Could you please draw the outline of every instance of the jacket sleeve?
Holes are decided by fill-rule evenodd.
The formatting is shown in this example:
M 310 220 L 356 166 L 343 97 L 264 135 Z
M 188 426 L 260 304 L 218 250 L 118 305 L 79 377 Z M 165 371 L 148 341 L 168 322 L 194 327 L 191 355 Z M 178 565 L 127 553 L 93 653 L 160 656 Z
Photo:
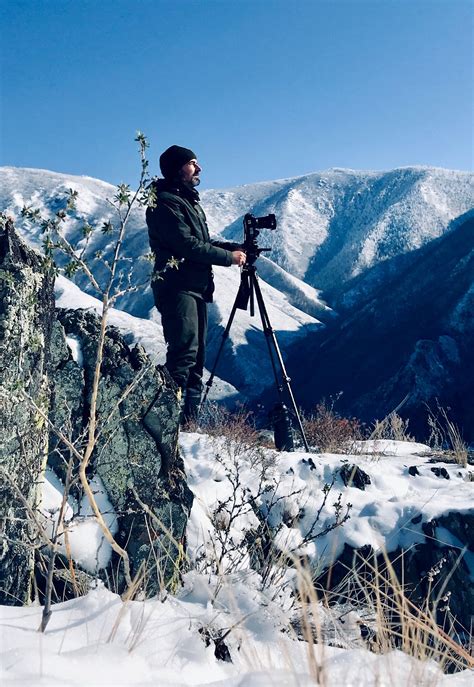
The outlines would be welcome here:
M 232 262 L 231 251 L 214 245 L 210 242 L 203 241 L 192 235 L 191 230 L 181 210 L 177 204 L 170 202 L 160 202 L 154 209 L 147 214 L 147 221 L 149 229 L 150 243 L 152 250 L 163 248 L 170 251 L 176 258 L 183 258 L 202 263 L 224 266 L 230 266 Z
M 216 240 L 211 240 L 212 245 L 218 247 L 225 249 L 228 251 L 244 250 L 242 244 L 237 243 L 233 242 L 229 242 Z

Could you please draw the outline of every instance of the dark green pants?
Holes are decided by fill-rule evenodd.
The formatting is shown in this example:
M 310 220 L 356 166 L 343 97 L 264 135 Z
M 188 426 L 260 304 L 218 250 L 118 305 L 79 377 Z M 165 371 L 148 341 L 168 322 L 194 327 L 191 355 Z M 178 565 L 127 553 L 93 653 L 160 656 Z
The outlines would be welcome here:
M 207 303 L 200 298 L 187 293 L 157 293 L 155 292 L 155 303 L 161 315 L 164 336 L 167 346 L 166 366 L 177 385 L 183 389 L 201 394 L 207 331 Z

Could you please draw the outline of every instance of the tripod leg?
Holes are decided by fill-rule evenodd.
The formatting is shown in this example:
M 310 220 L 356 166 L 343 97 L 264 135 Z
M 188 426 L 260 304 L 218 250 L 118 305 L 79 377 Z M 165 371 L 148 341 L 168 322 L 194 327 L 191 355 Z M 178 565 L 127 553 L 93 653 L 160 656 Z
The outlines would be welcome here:
M 281 372 L 282 378 L 287 390 L 297 421 L 306 451 L 309 452 L 309 447 L 302 424 L 290 384 L 291 380 L 287 373 L 275 333 L 271 325 L 270 321 L 258 280 L 256 275 L 252 274 L 253 284 L 253 288 L 255 293 L 265 335 L 266 336 L 272 365 L 276 383 L 280 396 L 282 395 L 282 387 L 278 380 L 278 376 L 273 353 L 275 352 Z M 273 344 L 273 351 L 271 344 Z
M 228 339 L 229 334 L 233 320 L 234 319 L 240 296 L 240 289 L 239 289 L 231 311 L 227 325 L 222 335 L 222 339 L 211 372 L 210 376 L 206 383 L 206 389 L 202 401 L 202 405 L 206 402 L 210 389 L 213 383 L 218 362 L 226 340 Z

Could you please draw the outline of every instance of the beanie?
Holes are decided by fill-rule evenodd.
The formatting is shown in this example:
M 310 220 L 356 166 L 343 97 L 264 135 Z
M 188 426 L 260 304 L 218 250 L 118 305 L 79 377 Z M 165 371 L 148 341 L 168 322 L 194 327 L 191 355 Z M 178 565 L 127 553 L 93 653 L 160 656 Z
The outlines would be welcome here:
M 173 145 L 164 151 L 160 157 L 159 162 L 161 171 L 164 177 L 168 179 L 172 179 L 176 177 L 181 167 L 191 160 L 197 158 L 196 154 L 191 150 L 177 145 Z

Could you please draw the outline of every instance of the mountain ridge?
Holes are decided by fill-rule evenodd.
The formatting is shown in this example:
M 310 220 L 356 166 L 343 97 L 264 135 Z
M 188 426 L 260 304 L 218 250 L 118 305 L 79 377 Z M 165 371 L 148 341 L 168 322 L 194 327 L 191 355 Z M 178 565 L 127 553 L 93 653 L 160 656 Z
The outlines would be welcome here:
M 275 212 L 279 225 L 276 231 L 262 230 L 258 245 L 272 249 L 257 261 L 264 297 L 268 300 L 271 321 L 281 340 L 283 354 L 288 347 L 289 373 L 295 380 L 295 393 L 303 392 L 313 375 L 305 363 L 305 379 L 300 380 L 292 365 L 301 366 L 302 359 L 320 339 L 344 325 L 344 335 L 338 348 L 340 369 L 344 368 L 344 359 L 370 355 L 370 347 L 362 345 L 358 316 L 370 302 L 375 310 L 383 305 L 403 320 L 403 308 L 409 309 L 411 294 L 396 284 L 401 269 L 416 272 L 418 252 L 431 245 L 436 250 L 438 240 L 455 231 L 474 211 L 474 173 L 421 165 L 401 167 L 387 171 L 368 171 L 339 168 L 285 179 L 201 192 L 211 231 L 224 238 L 242 241 L 242 218 L 248 211 L 258 216 Z M 22 204 L 38 204 L 46 214 L 54 213 L 59 197 L 70 186 L 80 188 L 76 218 L 66 226 L 71 238 L 80 238 L 78 227 L 82 218 L 91 216 L 97 221 L 109 220 L 111 211 L 105 199 L 116 191 L 114 186 L 91 177 L 69 177 L 62 174 L 0 167 L 0 204 L 19 219 Z M 257 374 L 261 387 L 271 384 L 272 374 L 262 362 L 267 358 L 264 339 L 258 332 L 259 324 L 238 312 L 219 374 L 229 383 L 251 397 L 259 394 L 255 380 Z M 212 361 L 239 285 L 238 273 L 216 267 L 216 301 L 210 308 L 209 349 L 208 360 Z M 138 267 L 136 280 L 148 278 L 149 265 L 136 259 L 149 251 L 143 208 L 133 212 L 124 250 Z M 147 288 L 141 296 L 122 299 L 118 307 L 131 314 L 159 323 L 150 292 Z M 428 359 L 419 352 L 428 349 L 416 339 L 409 350 L 404 349 L 405 360 L 398 359 L 400 370 L 418 365 L 425 365 Z M 453 298 L 447 307 L 454 311 L 442 314 L 446 321 L 458 311 L 465 322 L 469 308 L 469 290 L 466 286 L 465 305 Z M 439 331 L 430 345 L 442 357 L 450 348 L 443 336 L 449 336 L 451 324 L 447 331 Z M 23 226 L 22 232 L 38 247 L 40 242 L 38 228 Z M 93 249 L 111 250 L 106 238 L 99 236 Z M 316 402 L 320 391 L 318 384 L 309 384 Z M 398 294 L 399 303 L 391 303 L 387 289 Z M 408 318 L 409 325 L 415 333 L 416 317 Z M 378 347 L 389 347 L 390 342 L 380 339 Z M 437 268 L 434 260 L 430 268 L 435 279 Z M 445 274 L 446 289 L 450 288 L 450 274 Z M 329 330 L 318 333 L 322 322 Z M 358 392 L 354 387 L 352 397 L 356 399 Z M 379 378 L 381 386 L 389 380 Z M 84 281 L 78 280 L 78 285 L 84 288 Z M 439 320 L 441 312 L 432 314 Z

